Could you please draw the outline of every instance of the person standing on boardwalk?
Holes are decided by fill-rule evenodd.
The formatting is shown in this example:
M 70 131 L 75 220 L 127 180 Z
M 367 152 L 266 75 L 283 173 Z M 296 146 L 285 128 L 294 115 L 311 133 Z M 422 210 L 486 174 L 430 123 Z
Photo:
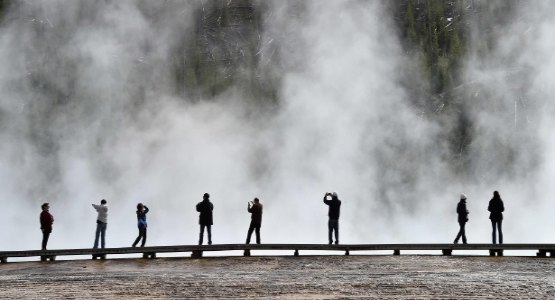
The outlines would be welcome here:
M 200 233 L 199 236 L 199 245 L 202 245 L 203 242 L 204 230 L 206 226 L 208 238 L 208 245 L 212 245 L 211 232 L 211 227 L 213 224 L 213 210 L 214 206 L 209 199 L 210 195 L 206 192 L 203 196 L 203 201 L 199 202 L 196 206 L 196 210 L 200 213 L 199 216 Z
M 504 208 L 504 204 L 500 196 L 498 191 L 494 191 L 493 198 L 489 201 L 488 210 L 490 213 L 490 218 L 492 225 L 492 243 L 496 245 L 496 226 L 499 234 L 499 244 L 502 244 L 503 242 L 502 224 Z
M 108 208 L 106 199 L 101 199 L 100 205 L 92 204 L 93 208 L 95 208 L 98 214 L 96 223 L 97 223 L 95 238 L 93 249 L 98 248 L 99 236 L 101 240 L 101 248 L 105 248 L 105 237 L 107 226 Z
M 136 246 L 142 238 L 141 248 L 142 247 L 144 247 L 146 242 L 147 236 L 147 224 L 146 215 L 149 211 L 149 208 L 141 203 L 138 203 L 137 206 L 137 212 L 136 210 L 138 224 L 139 234 L 138 236 L 132 245 L 132 247 L 136 247 Z
M 329 206 L 328 217 L 329 215 L 328 226 L 328 236 L 329 244 L 332 244 L 333 240 L 332 239 L 332 233 L 335 232 L 335 244 L 339 244 L 339 231 L 338 233 L 339 227 L 339 221 L 341 201 L 339 200 L 336 192 L 331 193 L 326 193 L 323 199 L 324 203 Z M 330 196 L 331 200 L 326 199 Z
M 454 241 L 454 244 L 457 244 L 460 238 L 462 237 L 462 240 L 463 244 L 467 244 L 467 239 L 465 233 L 465 226 L 468 221 L 468 215 L 469 213 L 467 209 L 466 202 L 467 197 L 463 194 L 461 194 L 459 203 L 458 203 L 456 211 L 458 215 L 458 221 L 460 228 L 460 229 Z
M 261 224 L 263 209 L 263 205 L 260 203 L 258 198 L 254 198 L 254 200 L 248 203 L 248 212 L 251 213 L 251 221 L 247 235 L 246 244 L 249 244 L 253 231 L 255 231 L 256 237 L 256 243 L 259 244 L 261 243 L 260 238 L 260 232 Z
M 54 221 L 54 217 L 50 214 L 49 209 L 49 203 L 45 203 L 41 205 L 42 211 L 40 215 L 40 218 L 41 230 L 43 234 L 42 242 L 42 246 L 41 248 L 42 250 L 46 250 L 46 249 L 50 234 L 52 231 L 52 226 Z

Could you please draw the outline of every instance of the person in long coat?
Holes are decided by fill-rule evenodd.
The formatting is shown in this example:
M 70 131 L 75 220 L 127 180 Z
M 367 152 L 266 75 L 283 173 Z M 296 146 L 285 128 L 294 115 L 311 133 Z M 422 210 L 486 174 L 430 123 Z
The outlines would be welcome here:
M 503 220 L 504 204 L 502 200 L 498 191 L 494 191 L 493 198 L 489 201 L 488 210 L 490 213 L 490 218 L 492 225 L 492 243 L 496 245 L 496 227 L 499 234 L 499 244 L 503 244 L 502 222 Z
M 202 245 L 203 242 L 204 230 L 206 227 L 208 238 L 208 244 L 211 245 L 212 243 L 211 227 L 213 224 L 213 213 L 214 205 L 209 201 L 210 196 L 207 192 L 203 196 L 203 201 L 199 202 L 196 206 L 196 210 L 200 213 L 199 216 L 200 233 L 199 236 L 199 245 Z

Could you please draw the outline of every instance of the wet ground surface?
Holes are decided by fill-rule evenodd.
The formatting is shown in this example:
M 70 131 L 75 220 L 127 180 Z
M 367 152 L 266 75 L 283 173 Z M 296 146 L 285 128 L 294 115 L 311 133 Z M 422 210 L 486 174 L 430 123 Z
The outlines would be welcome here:
M 555 258 L 517 257 L 407 256 L 316 256 L 284 257 L 214 257 L 197 259 L 187 258 L 129 259 L 60 261 L 52 262 L 20 262 L 0 264 L 0 299 L 170 299 L 193 298 L 352 298 L 435 299 L 515 299 L 532 298 L 545 299 L 555 297 Z

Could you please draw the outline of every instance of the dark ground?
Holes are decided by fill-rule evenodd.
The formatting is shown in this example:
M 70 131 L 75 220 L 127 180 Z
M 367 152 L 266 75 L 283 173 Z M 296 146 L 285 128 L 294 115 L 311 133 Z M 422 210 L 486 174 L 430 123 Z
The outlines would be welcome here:
M 163 258 L 151 260 L 135 259 L 116 259 L 101 261 L 84 260 L 45 262 L 17 262 L 0 265 L 0 299 L 170 299 L 193 298 L 366 298 L 421 299 L 514 299 L 533 298 L 546 299 L 555 297 L 555 258 L 516 257 L 418 256 L 414 255 L 396 256 L 375 256 L 230 257 L 215 257 L 198 259 L 186 258 Z

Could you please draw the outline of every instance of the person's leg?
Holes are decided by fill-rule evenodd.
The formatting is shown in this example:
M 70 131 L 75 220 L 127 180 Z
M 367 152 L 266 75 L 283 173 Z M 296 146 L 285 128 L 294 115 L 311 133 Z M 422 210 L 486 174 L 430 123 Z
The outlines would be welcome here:
M 251 239 L 252 234 L 254 229 L 254 227 L 252 223 L 252 221 L 249 227 L 246 241 L 246 244 L 249 244 Z
M 338 244 L 339 242 L 339 221 L 337 220 L 336 219 L 334 223 L 335 237 L 335 244 Z
M 255 227 L 256 238 L 257 242 L 255 243 L 259 244 L 261 243 L 260 234 L 260 228 L 261 226 L 259 225 Z
M 208 240 L 208 244 L 210 245 L 212 244 L 211 233 L 211 225 L 207 225 L 207 230 Z
M 328 221 L 328 238 L 329 244 L 332 244 L 333 240 L 332 239 L 333 221 L 334 220 L 330 219 Z
M 146 243 L 147 235 L 147 226 L 143 226 L 142 231 L 142 238 L 143 238 L 142 240 L 141 247 L 144 247 Z
M 101 237 L 101 248 L 105 248 L 105 238 L 107 226 L 107 223 L 102 223 L 100 235 Z
M 43 230 L 42 248 L 42 250 L 46 250 L 47 245 L 50 233 L 49 231 Z
M 466 222 L 463 222 L 460 224 L 461 228 L 460 227 L 462 239 L 463 244 L 467 244 L 467 240 L 465 232 L 465 228 Z
M 101 230 L 100 223 L 97 223 L 95 237 L 95 239 L 93 247 L 94 249 L 98 248 L 98 242 Z
M 454 244 L 457 244 L 462 235 L 463 227 L 464 226 L 463 223 L 459 222 L 459 227 L 460 225 L 459 231 L 454 241 Z
M 132 247 L 136 247 L 136 246 L 139 242 L 142 236 L 141 235 L 141 228 L 139 225 L 138 230 L 139 228 L 139 233 L 137 237 L 132 245 Z
M 503 244 L 503 240 L 502 225 L 502 220 L 498 220 L 500 221 L 497 223 L 499 234 L 499 243 L 502 244 Z
M 496 244 L 496 222 L 492 220 L 492 244 Z
M 201 223 L 200 228 L 199 241 L 199 245 L 202 245 L 203 242 L 204 228 L 205 225 L 202 225 Z

